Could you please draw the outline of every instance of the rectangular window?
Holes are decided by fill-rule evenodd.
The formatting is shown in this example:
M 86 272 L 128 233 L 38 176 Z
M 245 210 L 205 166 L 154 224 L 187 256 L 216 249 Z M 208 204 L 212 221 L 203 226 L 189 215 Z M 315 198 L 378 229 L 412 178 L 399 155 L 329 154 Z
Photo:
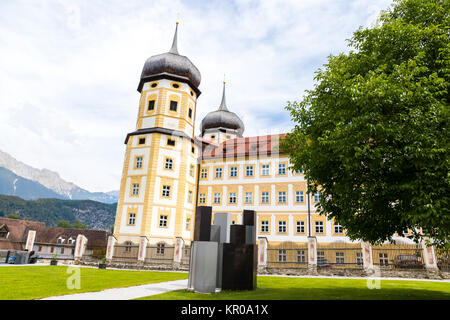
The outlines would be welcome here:
M 172 170 L 173 168 L 173 159 L 169 158 L 166 158 L 165 161 L 165 169 Z
M 229 196 L 229 203 L 236 203 L 236 193 L 232 192 L 234 193 L 230 193 Z
M 341 225 L 337 224 L 335 224 L 334 227 L 335 234 L 343 234 L 343 227 Z
M 281 233 L 286 233 L 287 229 L 286 225 L 286 221 L 282 220 L 284 221 L 279 221 L 278 224 L 278 232 Z
M 155 100 L 150 100 L 148 103 L 148 111 L 150 111 L 154 110 L 155 104 Z
M 131 225 L 135 225 L 135 221 L 136 215 L 135 213 L 130 213 L 129 215 L 129 219 L 128 224 Z
M 230 168 L 230 177 L 237 177 L 237 167 L 234 166 Z
M 299 233 L 305 233 L 305 222 L 303 221 L 297 221 L 296 224 L 296 232 Z
M 191 203 L 192 203 L 192 193 L 193 195 L 192 191 L 188 191 L 188 202 Z
M 315 232 L 318 233 L 322 233 L 324 232 L 324 228 L 323 221 L 315 221 Z
M 316 191 L 314 194 L 314 202 L 319 202 L 320 192 L 321 191 Z
M 388 254 L 386 253 L 379 253 L 379 260 L 380 266 L 381 266 L 385 267 L 389 265 Z
M 205 203 L 206 197 L 204 193 L 200 193 L 202 194 L 199 194 L 199 203 L 203 204 Z
M 285 175 L 286 173 L 286 164 L 284 163 L 280 163 L 278 167 L 278 174 L 281 175 Z
M 325 256 L 324 251 L 317 251 L 317 261 L 318 263 L 326 261 L 325 260 Z
M 302 191 L 296 191 L 296 202 L 299 203 L 303 203 L 304 201 L 304 192 Z
M 261 203 L 265 203 L 265 204 L 269 203 L 269 192 L 262 192 L 261 199 Z
M 261 232 L 264 233 L 268 233 L 269 231 L 269 222 L 268 220 L 265 220 L 261 221 Z
M 281 250 L 278 250 L 278 262 L 286 262 L 287 260 L 287 250 L 283 249 L 279 249 Z
M 265 176 L 269 175 L 270 165 L 268 164 L 264 164 L 266 165 L 262 165 L 262 175 Z
M 139 157 L 136 157 L 136 162 L 135 167 L 138 168 L 142 168 L 142 165 L 143 159 L 140 155 Z
M 194 165 L 190 165 L 190 171 L 189 172 L 191 177 L 195 176 L 194 175 Z
M 167 185 L 163 185 L 162 194 L 163 197 L 170 197 L 170 191 L 171 187 Z
M 253 176 L 253 166 L 246 166 L 246 176 Z
M 177 106 L 178 102 L 176 101 L 170 101 L 170 111 L 172 111 L 176 112 L 177 110 Z
M 336 265 L 341 265 L 341 266 L 345 264 L 345 257 L 344 252 L 336 252 Z
M 200 177 L 203 179 L 207 179 L 208 173 L 208 169 L 206 168 L 202 168 L 201 171 Z
M 215 177 L 218 178 L 222 178 L 222 168 L 216 168 L 215 173 Z
M 167 145 L 171 146 L 175 146 L 175 140 L 171 139 L 168 139 L 167 141 Z
M 245 203 L 250 203 L 254 202 L 252 200 L 252 192 L 246 192 L 245 195 Z
M 137 183 L 133 184 L 132 189 L 132 195 L 138 195 L 139 193 L 139 185 L 140 184 Z
M 159 221 L 159 227 L 167 227 L 168 220 L 168 216 L 166 215 L 161 215 Z
M 216 204 L 220 204 L 221 202 L 221 194 L 219 193 L 214 193 L 214 203 Z
M 193 109 L 189 108 L 188 115 L 189 118 L 192 118 L 192 110 Z
M 165 244 L 161 243 L 159 243 L 158 242 L 157 247 L 156 253 L 159 255 L 164 255 L 165 251 Z
M 138 141 L 139 145 L 145 144 L 146 140 L 146 138 L 139 138 L 139 143 Z
M 190 228 L 191 218 L 187 218 L 186 220 L 186 224 L 185 227 L 187 231 L 190 231 Z
M 278 202 L 281 203 L 286 203 L 286 192 L 284 191 L 280 191 L 282 192 L 279 192 L 278 198 Z
M 356 255 L 356 262 L 357 266 L 363 266 L 363 259 L 362 252 L 357 252 Z
M 306 255 L 305 250 L 297 250 L 297 263 L 306 263 Z

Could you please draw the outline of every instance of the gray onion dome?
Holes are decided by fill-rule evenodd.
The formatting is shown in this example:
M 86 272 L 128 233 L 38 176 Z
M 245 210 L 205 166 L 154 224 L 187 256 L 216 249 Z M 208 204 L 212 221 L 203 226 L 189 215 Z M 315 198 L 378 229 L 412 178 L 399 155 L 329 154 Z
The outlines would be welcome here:
M 223 94 L 221 103 L 219 109 L 215 111 L 208 113 L 202 121 L 201 126 L 201 130 L 202 136 L 207 129 L 217 129 L 221 128 L 235 130 L 241 137 L 245 129 L 244 125 L 241 119 L 234 113 L 229 111 L 226 105 L 225 92 L 225 81 L 223 87 Z
M 177 35 L 178 23 L 177 23 L 172 46 L 169 52 L 153 56 L 147 59 L 145 63 L 141 74 L 141 78 L 138 91 L 141 91 L 143 83 L 152 80 L 155 76 L 163 74 L 169 74 L 180 80 L 184 80 L 193 86 L 197 89 L 201 80 L 201 76 L 199 71 L 191 61 L 185 56 L 179 55 L 177 48 Z

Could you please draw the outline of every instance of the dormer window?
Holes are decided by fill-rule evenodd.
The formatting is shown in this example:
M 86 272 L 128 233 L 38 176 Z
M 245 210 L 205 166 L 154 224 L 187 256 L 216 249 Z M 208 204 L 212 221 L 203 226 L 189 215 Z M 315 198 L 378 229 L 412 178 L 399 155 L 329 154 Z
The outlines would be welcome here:
M 6 225 L 5 224 L 1 226 L 0 227 L 0 239 L 7 239 L 9 232 L 9 231 Z
M 68 244 L 72 244 L 75 242 L 75 238 L 74 240 L 71 236 L 68 240 Z
M 59 238 L 58 236 L 57 243 L 60 244 L 64 243 L 65 239 L 60 236 Z

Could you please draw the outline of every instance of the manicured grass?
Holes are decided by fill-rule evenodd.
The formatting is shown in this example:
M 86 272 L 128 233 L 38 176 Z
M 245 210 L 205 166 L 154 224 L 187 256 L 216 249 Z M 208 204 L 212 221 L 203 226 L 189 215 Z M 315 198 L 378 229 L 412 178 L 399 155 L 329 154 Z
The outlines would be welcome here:
M 69 289 L 67 286 L 67 280 L 75 273 L 66 273 L 70 269 L 66 266 L 25 266 L 23 267 L 0 267 L 0 300 L 23 300 L 36 299 L 53 296 L 99 291 L 106 289 L 169 281 L 184 279 L 188 277 L 187 273 L 140 271 L 106 270 L 91 268 L 79 268 L 80 272 L 80 289 Z
M 450 299 L 450 282 L 444 282 L 409 281 L 405 280 L 381 280 L 380 285 L 381 289 L 371 289 L 367 288 L 367 280 L 310 278 L 276 277 L 260 277 L 258 279 L 258 288 L 253 291 L 240 291 L 236 292 L 224 291 L 214 294 L 203 294 L 193 293 L 186 290 L 175 291 L 143 298 L 149 300 L 375 300 L 432 299 Z

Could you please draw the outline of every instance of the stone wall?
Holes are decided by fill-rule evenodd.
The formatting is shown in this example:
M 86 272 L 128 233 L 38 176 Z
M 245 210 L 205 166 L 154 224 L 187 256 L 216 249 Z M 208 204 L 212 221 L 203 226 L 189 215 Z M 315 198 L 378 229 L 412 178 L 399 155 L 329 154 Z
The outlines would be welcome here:
M 450 279 L 450 272 L 429 270 L 381 270 L 378 275 L 374 272 L 370 273 L 362 269 L 343 269 L 321 268 L 314 269 L 302 268 L 270 268 L 258 267 L 258 274 L 265 275 L 299 275 L 308 276 L 306 275 L 315 276 L 333 276 L 340 277 L 338 276 L 353 277 L 377 277 L 375 276 L 390 278 L 406 278 L 429 279 L 436 279 L 440 280 L 445 279 Z

